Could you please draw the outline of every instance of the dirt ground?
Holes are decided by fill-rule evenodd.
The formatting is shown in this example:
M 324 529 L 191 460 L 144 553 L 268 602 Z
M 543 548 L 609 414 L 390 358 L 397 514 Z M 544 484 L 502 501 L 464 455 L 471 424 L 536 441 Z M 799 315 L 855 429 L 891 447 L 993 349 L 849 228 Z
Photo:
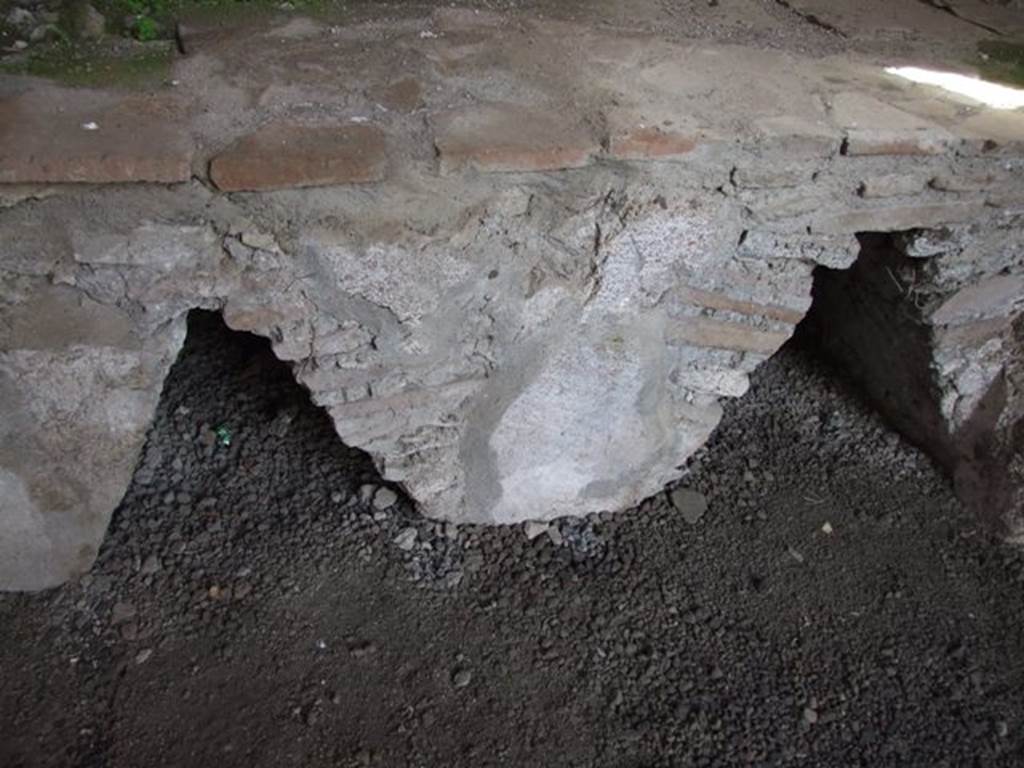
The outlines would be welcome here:
M 346 448 L 262 340 L 227 331 L 217 316 L 196 313 L 185 349 L 170 375 L 146 450 L 92 574 L 44 594 L 0 595 L 0 766 L 599 766 L 1018 766 L 1024 759 L 1024 553 L 990 542 L 955 502 L 947 482 L 921 453 L 903 443 L 797 344 L 758 369 L 750 394 L 726 406 L 728 415 L 683 482 L 711 501 L 704 518 L 691 524 L 661 496 L 630 512 L 562 523 L 530 542 L 521 528 L 447 528 L 416 517 L 402 498 L 392 507 L 366 457 Z

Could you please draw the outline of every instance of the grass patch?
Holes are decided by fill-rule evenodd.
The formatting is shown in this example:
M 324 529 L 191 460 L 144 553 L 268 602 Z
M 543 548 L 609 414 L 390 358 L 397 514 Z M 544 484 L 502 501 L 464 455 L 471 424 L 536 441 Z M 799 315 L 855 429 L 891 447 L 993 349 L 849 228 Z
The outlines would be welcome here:
M 979 71 L 985 79 L 996 81 L 1015 86 L 1024 86 L 1024 43 L 1001 40 L 988 40 L 978 43 L 978 51 L 982 56 L 983 61 L 978 66 Z
M 8 74 L 19 74 L 46 78 L 71 86 L 141 88 L 161 84 L 169 78 L 173 51 L 170 43 L 157 43 L 143 46 L 131 51 L 117 51 L 87 47 L 79 45 L 57 44 L 33 52 L 25 59 L 0 64 L 0 70 Z

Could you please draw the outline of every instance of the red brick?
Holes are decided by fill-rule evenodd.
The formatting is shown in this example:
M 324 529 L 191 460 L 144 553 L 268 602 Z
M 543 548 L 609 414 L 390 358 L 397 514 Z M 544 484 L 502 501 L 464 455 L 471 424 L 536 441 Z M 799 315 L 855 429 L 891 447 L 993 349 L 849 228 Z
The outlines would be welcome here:
M 254 191 L 379 181 L 383 178 L 386 161 L 386 144 L 383 132 L 375 126 L 356 124 L 325 126 L 308 126 L 276 122 L 245 137 L 213 159 L 210 165 L 210 176 L 215 185 L 223 191 Z
M 605 115 L 607 130 L 607 151 L 612 158 L 624 160 L 647 160 L 666 159 L 688 155 L 696 148 L 700 140 L 700 135 L 696 127 L 682 116 L 666 110 L 665 105 L 657 104 L 648 104 L 641 106 L 611 108 Z
M 434 117 L 435 144 L 440 158 L 440 172 L 445 175 L 473 168 L 483 172 L 523 172 L 556 170 L 586 166 L 600 150 L 600 144 L 583 124 L 568 114 L 509 104 L 486 104 L 442 113 Z
M 126 96 L 94 91 L 42 88 L 0 101 L 0 183 L 68 183 L 181 182 L 190 179 L 192 151 L 182 110 L 176 101 L 158 96 L 138 94 Z M 86 130 L 83 125 L 96 123 L 97 130 Z

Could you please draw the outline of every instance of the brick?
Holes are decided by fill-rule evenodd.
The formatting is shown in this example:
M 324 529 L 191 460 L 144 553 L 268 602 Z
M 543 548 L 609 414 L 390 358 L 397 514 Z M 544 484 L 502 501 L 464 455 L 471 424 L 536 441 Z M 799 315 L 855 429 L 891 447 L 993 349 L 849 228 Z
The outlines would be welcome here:
M 886 174 L 867 178 L 862 181 L 858 189 L 858 194 L 865 199 L 879 199 L 891 197 L 914 195 L 922 193 L 926 185 L 922 178 L 905 174 Z
M 0 183 L 110 183 L 147 182 L 170 183 L 187 181 L 191 176 L 192 148 L 179 102 L 153 95 L 119 95 L 96 91 L 41 88 L 0 101 Z M 95 123 L 95 131 L 84 127 Z
M 563 113 L 509 104 L 485 104 L 436 114 L 432 120 L 441 174 L 446 175 L 472 168 L 482 172 L 531 172 L 583 167 L 600 151 L 600 144 L 582 123 Z
M 732 181 L 739 189 L 776 189 L 797 187 L 811 181 L 814 170 L 808 167 L 792 167 L 767 165 L 753 165 L 737 166 L 732 175 Z
M 938 204 L 923 203 L 847 210 L 817 217 L 812 221 L 812 231 L 816 233 L 834 234 L 863 232 L 867 231 L 888 232 L 917 228 L 932 228 L 970 222 L 982 217 L 985 207 L 983 201 L 958 203 Z
M 685 343 L 695 346 L 757 353 L 771 355 L 789 339 L 791 332 L 773 331 L 764 331 L 749 326 L 703 318 L 691 318 L 677 322 L 667 333 L 668 342 Z
M 1009 181 L 1008 175 L 997 170 L 971 170 L 973 171 L 955 172 L 936 175 L 930 182 L 930 186 L 936 190 L 954 192 L 967 192 L 992 189 L 1002 189 L 1005 182 Z
M 933 155 L 945 153 L 954 142 L 953 136 L 938 125 L 861 93 L 845 92 L 836 95 L 833 102 L 833 120 L 844 132 L 843 154 L 850 156 L 902 155 Z
M 711 309 L 728 311 L 753 317 L 762 317 L 795 325 L 803 319 L 805 312 L 800 311 L 783 306 L 762 304 L 732 297 L 725 294 L 705 290 L 690 286 L 683 285 L 677 289 L 677 293 L 681 299 L 695 306 Z
M 931 316 L 931 321 L 937 325 L 956 324 L 996 316 L 1008 317 L 1013 313 L 1024 293 L 1024 275 L 997 275 L 981 282 L 966 286 L 946 300 Z
M 419 81 L 413 78 L 405 78 L 372 90 L 371 97 L 383 106 L 390 110 L 407 113 L 415 110 L 423 105 L 422 89 Z
M 607 131 L 607 149 L 609 156 L 621 160 L 646 160 L 669 159 L 688 155 L 696 149 L 700 140 L 699 130 L 687 121 L 648 110 L 632 110 L 623 108 L 610 110 L 606 115 Z
M 260 129 L 213 158 L 210 165 L 210 177 L 221 191 L 253 191 L 371 182 L 383 179 L 386 161 L 386 143 L 384 133 L 376 126 L 357 124 L 312 126 L 284 123 L 275 123 Z
M 783 154 L 786 160 L 808 162 L 828 159 L 836 155 L 839 151 L 842 139 L 841 131 L 825 119 L 824 114 L 792 114 L 757 118 L 753 120 L 752 128 L 755 144 L 762 155 L 775 157 Z

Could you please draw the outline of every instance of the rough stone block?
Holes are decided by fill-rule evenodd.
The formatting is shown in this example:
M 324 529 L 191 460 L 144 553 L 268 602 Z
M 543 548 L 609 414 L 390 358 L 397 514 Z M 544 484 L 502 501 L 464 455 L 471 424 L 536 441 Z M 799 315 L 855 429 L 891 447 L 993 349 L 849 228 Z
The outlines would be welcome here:
M 584 167 L 600 152 L 600 144 L 581 122 L 556 110 L 546 110 L 504 103 L 479 105 L 435 114 L 432 120 L 441 173 L 446 175 L 472 168 L 482 172 L 532 172 Z
M 33 311 L 50 318 L 45 333 L 8 335 L 0 352 L 0 400 L 3 404 L 0 436 L 0 583 L 6 589 L 38 589 L 54 586 L 88 570 L 98 551 L 111 512 L 125 491 L 153 415 L 164 377 L 184 338 L 184 322 L 174 323 L 153 337 L 144 340 L 136 336 L 127 316 L 84 299 L 77 291 L 44 289 L 32 296 Z M 6 320 L 19 311 L 16 306 L 4 313 Z
M 383 131 L 376 126 L 359 124 L 309 126 L 279 122 L 260 129 L 213 158 L 210 165 L 211 180 L 223 191 L 255 191 L 380 181 L 384 177 L 386 162 L 386 143 Z

